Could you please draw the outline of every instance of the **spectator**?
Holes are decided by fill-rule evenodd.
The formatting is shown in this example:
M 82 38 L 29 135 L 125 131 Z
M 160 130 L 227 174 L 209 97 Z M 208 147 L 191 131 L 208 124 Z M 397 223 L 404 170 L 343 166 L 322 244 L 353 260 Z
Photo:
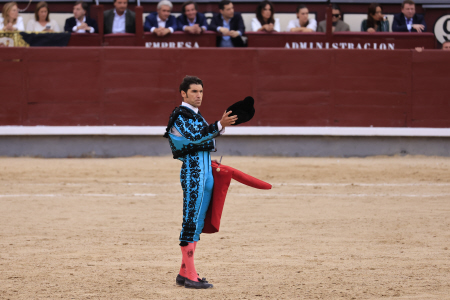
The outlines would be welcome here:
M 269 0 L 265 0 L 260 2 L 257 8 L 256 13 L 257 17 L 252 19 L 252 30 L 255 31 L 276 32 L 280 32 L 280 23 L 278 18 L 274 20 L 274 10 L 273 5 Z
M 364 32 L 389 32 L 389 21 L 384 16 L 382 13 L 382 9 L 380 5 L 376 3 L 373 3 L 369 5 L 367 19 L 364 19 L 361 24 L 361 31 Z
M 128 4 L 128 0 L 114 0 L 114 9 L 111 9 L 104 12 L 104 34 L 129 33 L 135 33 L 135 13 L 127 9 Z
M 350 31 L 350 29 L 349 25 L 341 20 L 341 12 L 340 7 L 336 4 L 332 4 L 332 32 L 337 32 Z M 326 32 L 326 20 L 324 20 L 320 22 L 319 23 L 317 31 L 320 32 Z
M 223 35 L 217 37 L 217 47 L 244 47 L 245 45 L 242 36 L 245 32 L 245 26 L 242 17 L 240 13 L 234 11 L 233 3 L 229 0 L 222 0 L 219 4 L 219 9 L 220 13 L 214 15 L 208 28 L 212 31 L 219 32 Z
M 171 13 L 173 6 L 171 2 L 167 0 L 163 0 L 158 3 L 157 7 L 157 11 L 150 14 L 146 17 L 144 27 L 144 31 L 149 31 L 159 36 L 165 36 L 168 34 L 172 33 L 177 30 L 177 21 L 175 17 Z
M 23 19 L 19 14 L 18 7 L 16 2 L 8 2 L 10 3 L 6 3 L 3 7 L 2 13 L 2 17 L 0 17 L 0 21 L 1 27 L 3 31 L 25 31 L 24 26 Z
M 56 21 L 49 19 L 49 13 L 48 4 L 44 1 L 42 1 L 37 4 L 35 11 L 35 18 L 30 20 L 27 24 L 26 31 L 45 32 L 60 32 L 60 29 Z
M 393 32 L 426 32 L 426 25 L 423 16 L 417 15 L 415 12 L 415 3 L 410 0 L 405 0 L 402 4 L 402 11 L 400 14 L 396 14 L 394 17 L 392 29 Z
M 194 1 L 187 1 L 182 5 L 181 9 L 182 13 L 177 19 L 177 26 L 178 30 L 187 32 L 193 34 L 199 34 L 206 30 L 208 25 L 206 19 L 206 18 L 203 14 L 198 12 L 197 5 Z
M 450 41 L 445 41 L 442 45 L 442 50 L 449 51 L 450 51 Z
M 295 20 L 291 20 L 288 25 L 287 27 L 287 31 L 292 32 L 315 32 L 317 27 L 317 22 L 313 19 L 309 20 L 308 18 L 309 16 L 309 12 L 308 8 L 304 5 L 299 5 L 297 8 L 297 19 Z
M 98 27 L 96 21 L 86 16 L 86 14 L 88 7 L 86 2 L 80 0 L 75 3 L 73 10 L 74 17 L 68 18 L 65 22 L 64 31 L 68 32 L 83 33 L 98 33 Z

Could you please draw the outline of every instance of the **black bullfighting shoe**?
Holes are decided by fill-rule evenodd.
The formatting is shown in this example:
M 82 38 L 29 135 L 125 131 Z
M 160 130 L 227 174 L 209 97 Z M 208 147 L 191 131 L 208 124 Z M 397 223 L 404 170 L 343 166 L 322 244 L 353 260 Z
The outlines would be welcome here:
M 184 286 L 185 280 L 186 278 L 182 276 L 179 273 L 176 278 L 176 285 L 180 286 Z
M 186 277 L 182 276 L 179 273 L 176 278 L 176 284 L 180 286 L 184 286 L 185 284 Z M 198 278 L 198 280 L 203 282 L 207 283 L 209 282 L 205 280 L 207 279 L 203 277 L 202 279 Z
M 185 278 L 185 288 L 198 289 L 206 289 L 213 288 L 213 285 L 208 283 L 205 281 L 201 280 L 197 282 L 191 280 L 187 278 Z

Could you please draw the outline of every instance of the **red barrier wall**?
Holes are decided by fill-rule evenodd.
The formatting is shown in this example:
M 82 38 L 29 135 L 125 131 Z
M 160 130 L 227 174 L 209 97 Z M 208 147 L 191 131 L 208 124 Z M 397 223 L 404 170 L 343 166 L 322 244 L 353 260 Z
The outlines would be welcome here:
M 436 41 L 435 36 L 431 33 L 382 33 L 348 32 L 339 32 L 328 35 L 329 34 L 315 32 L 313 33 L 293 33 L 287 32 L 275 33 L 247 32 L 246 35 L 248 39 L 248 46 L 258 48 L 262 47 L 269 48 L 316 49 L 375 49 L 373 50 L 381 49 L 386 50 L 413 49 L 417 47 L 423 47 L 426 49 L 436 49 Z
M 448 92 L 450 53 L 437 50 L 425 51 L 421 53 L 411 50 L 380 51 L 370 50 L 304 50 L 300 51 L 285 49 L 163 49 L 90 47 L 86 48 L 0 48 L 0 125 L 166 125 L 168 117 L 173 108 L 182 101 L 177 90 L 181 80 L 186 74 L 199 76 L 205 83 L 205 97 L 201 110 L 210 122 L 219 119 L 228 105 L 251 94 L 256 100 L 256 116 L 246 125 L 275 126 L 366 126 L 401 127 L 450 127 L 450 108 Z

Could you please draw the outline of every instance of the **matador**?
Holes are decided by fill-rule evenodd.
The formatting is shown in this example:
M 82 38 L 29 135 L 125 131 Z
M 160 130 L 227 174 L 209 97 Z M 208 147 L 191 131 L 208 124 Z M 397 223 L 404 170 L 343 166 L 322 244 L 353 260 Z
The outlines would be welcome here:
M 183 100 L 182 104 L 173 110 L 164 136 L 168 139 L 174 158 L 182 161 L 180 176 L 181 185 L 183 192 L 183 219 L 181 232 L 179 237 L 182 255 L 182 261 L 180 271 L 176 279 L 177 285 L 182 285 L 188 288 L 205 289 L 214 287 L 205 279 L 198 276 L 194 263 L 194 253 L 203 228 L 205 218 L 211 199 L 214 182 L 212 172 L 210 152 L 215 150 L 215 138 L 224 133 L 225 127 L 234 124 L 237 120 L 237 115 L 231 115 L 232 111 L 225 112 L 220 121 L 209 124 L 198 111 L 203 99 L 203 82 L 198 77 L 186 76 L 181 83 L 179 91 Z

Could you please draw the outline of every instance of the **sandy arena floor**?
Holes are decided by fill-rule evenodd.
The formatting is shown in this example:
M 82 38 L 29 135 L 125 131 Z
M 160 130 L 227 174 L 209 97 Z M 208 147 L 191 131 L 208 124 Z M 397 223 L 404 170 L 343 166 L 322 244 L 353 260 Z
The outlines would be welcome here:
M 210 290 L 190 290 L 174 285 L 181 257 L 178 241 L 182 212 L 182 195 L 179 179 L 180 162 L 167 157 L 113 159 L 62 159 L 0 158 L 0 299 L 450 299 L 450 158 L 382 157 L 364 159 L 224 157 L 223 163 L 234 167 L 273 184 L 273 189 L 268 191 L 253 189 L 234 182 L 229 190 L 220 233 L 203 235 L 196 252 L 196 269 L 215 286 Z

